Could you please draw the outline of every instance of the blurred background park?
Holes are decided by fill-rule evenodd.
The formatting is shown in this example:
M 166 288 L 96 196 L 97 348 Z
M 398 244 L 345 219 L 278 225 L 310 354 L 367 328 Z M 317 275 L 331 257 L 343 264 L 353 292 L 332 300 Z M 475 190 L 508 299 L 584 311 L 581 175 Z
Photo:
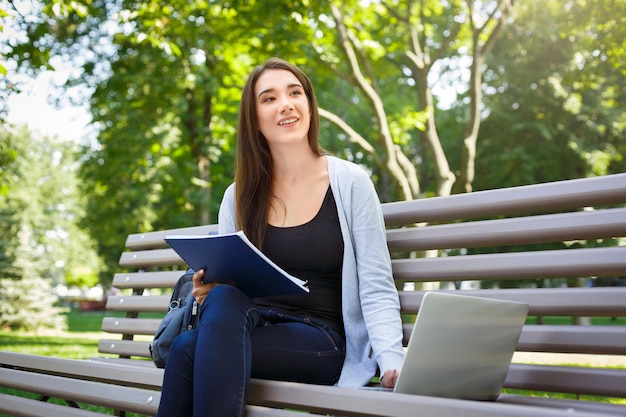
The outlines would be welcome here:
M 10 348 L 7 330 L 80 329 L 86 333 L 99 330 L 101 316 L 75 313 L 103 309 L 127 234 L 214 223 L 222 194 L 233 178 L 236 126 L 241 87 L 252 68 L 275 55 L 297 64 L 309 75 L 316 90 L 322 125 L 320 141 L 329 152 L 363 165 L 371 174 L 382 201 L 404 200 L 607 174 L 626 171 L 626 0 L 265 0 L 172 0 L 165 2 L 150 0 L 0 0 L 0 315 L 0 345 Z M 87 118 L 79 129 L 34 107 L 19 119 L 11 107 L 17 96 L 43 94 L 60 115 L 77 109 Z M 559 280 L 516 285 L 620 285 L 624 278 L 590 279 L 582 283 Z M 31 127 L 44 118 L 55 124 L 53 135 Z M 588 246 L 626 244 L 615 240 L 571 243 Z

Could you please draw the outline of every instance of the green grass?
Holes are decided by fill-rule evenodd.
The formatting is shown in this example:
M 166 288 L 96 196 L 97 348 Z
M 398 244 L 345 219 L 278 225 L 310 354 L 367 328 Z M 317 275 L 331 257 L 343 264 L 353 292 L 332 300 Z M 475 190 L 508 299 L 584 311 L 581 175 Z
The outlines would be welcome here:
M 66 313 L 67 331 L 45 331 L 37 333 L 28 332 L 0 331 L 0 350 L 73 359 L 85 359 L 96 356 L 105 356 L 98 353 L 98 341 L 107 334 L 100 331 L 103 318 L 117 315 L 111 312 L 82 312 L 77 310 Z M 0 393 L 22 396 L 28 398 L 38 398 L 36 394 L 0 387 Z M 114 415 L 114 410 L 87 404 L 79 404 L 81 408 L 88 410 L 106 414 Z M 52 398 L 49 402 L 57 404 L 66 404 L 63 400 Z M 127 417 L 140 416 L 139 414 L 127 413 Z M 0 413 L 0 417 L 6 417 L 5 414 Z M 123 312 L 119 314 L 120 318 L 124 316 Z
M 75 359 L 83 359 L 103 354 L 98 353 L 98 341 L 108 335 L 101 331 L 103 317 L 124 317 L 124 313 L 119 313 L 106 311 L 90 312 L 84 312 L 73 310 L 65 314 L 67 327 L 66 331 L 46 331 L 36 332 L 4 331 L 0 330 L 0 350 L 5 350 L 24 353 Z M 146 314 L 145 317 L 161 318 L 163 314 Z
M 540 391 L 520 390 L 510 389 L 504 388 L 502 393 L 506 394 L 525 395 L 537 397 L 548 398 L 571 400 L 591 401 L 594 402 L 609 403 L 619 405 L 626 405 L 626 398 L 617 398 L 600 396 L 584 395 L 580 395 L 565 393 L 544 392 Z
M 24 353 L 75 359 L 84 359 L 98 355 L 98 341 L 105 335 L 100 330 L 103 318 L 112 314 L 107 312 L 88 312 L 72 311 L 66 314 L 67 331 L 43 331 L 35 333 L 31 332 L 9 331 L 0 331 L 0 350 L 5 350 Z

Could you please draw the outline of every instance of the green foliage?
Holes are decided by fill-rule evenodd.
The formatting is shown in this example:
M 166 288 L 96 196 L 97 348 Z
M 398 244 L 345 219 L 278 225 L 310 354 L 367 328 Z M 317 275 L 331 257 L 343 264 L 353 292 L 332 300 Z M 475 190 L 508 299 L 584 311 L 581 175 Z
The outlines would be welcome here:
M 222 193 L 232 178 L 235 124 L 239 90 L 250 67 L 241 64 L 253 60 L 245 55 L 251 47 L 238 39 L 246 37 L 245 26 L 236 18 L 233 7 L 204 3 L 160 4 L 147 2 L 137 8 L 135 3 L 120 4 L 124 24 L 136 30 L 116 33 L 113 39 L 117 51 L 111 58 L 111 76 L 97 87 L 92 97 L 94 120 L 102 125 L 97 148 L 85 148 L 85 161 L 81 169 L 84 191 L 93 195 L 83 224 L 99 237 L 99 250 L 109 267 L 102 272 L 103 280 L 108 280 L 119 256 L 125 236 L 130 233 L 214 222 Z M 225 59 L 232 51 L 227 51 L 225 46 L 241 44 L 239 59 Z
M 55 306 L 56 299 L 51 290 L 50 280 L 32 276 L 26 270 L 23 278 L 18 280 L 12 279 L 0 279 L 0 328 L 4 329 L 37 330 L 43 328 L 61 329 L 64 324 L 60 314 L 62 310 Z
M 626 171 L 624 88 L 625 3 L 590 0 L 515 2 L 515 13 L 509 15 L 508 2 L 426 1 L 416 2 L 304 1 L 278 0 L 271 3 L 258 0 L 171 2 L 114 0 L 32 2 L 28 16 L 16 13 L 16 2 L 7 6 L 13 27 L 25 36 L 0 51 L 23 72 L 50 67 L 53 57 L 73 62 L 75 69 L 64 88 L 80 85 L 88 87 L 89 103 L 99 136 L 80 151 L 80 194 L 86 198 L 86 209 L 75 214 L 95 242 L 105 265 L 98 275 L 102 283 L 110 282 L 127 234 L 214 222 L 223 191 L 232 182 L 239 94 L 249 70 L 270 56 L 279 56 L 300 65 L 314 81 L 320 106 L 340 117 L 367 142 L 357 143 L 335 124 L 322 119 L 321 144 L 331 152 L 368 167 L 383 201 L 395 200 L 407 194 L 400 175 L 389 166 L 398 154 L 409 161 L 412 195 L 429 196 L 444 192 L 443 181 L 474 181 L 474 190 Z M 67 281 L 92 282 L 93 274 L 76 262 L 63 268 Z M 356 82 L 358 73 L 351 65 L 338 28 L 344 25 L 363 83 Z M 484 73 L 481 91 L 486 94 L 485 104 L 467 80 L 470 69 Z M 482 119 L 476 155 L 476 180 L 468 173 L 473 159 L 470 135 Z M 11 154 L 10 148 L 0 147 L 0 164 Z M 0 180 L 0 195 L 8 193 L 8 184 Z M 93 244 L 86 236 L 82 242 L 89 249 Z
M 561 1 L 552 0 L 541 3 L 527 3 L 519 8 L 516 25 L 509 26 L 505 32 L 503 42 L 495 47 L 491 63 L 494 70 L 487 72 L 487 80 L 496 87 L 490 89 L 486 101 L 490 109 L 488 117 L 483 124 L 478 152 L 478 165 L 477 188 L 482 189 L 604 174 L 624 171 L 626 114 L 623 110 L 626 103 L 626 88 L 623 68 L 614 59 L 623 54 L 626 22 L 626 3 L 595 0 Z
M 17 151 L 14 146 L 10 137 L 8 136 L 0 140 L 0 197 L 6 197 L 9 191 L 9 188 L 7 178 L 10 172 L 9 173 L 10 168 L 17 158 Z
M 85 146 L 81 172 L 83 192 L 91 196 L 82 225 L 98 237 L 98 250 L 104 259 L 106 267 L 101 273 L 102 282 L 110 281 L 126 237 L 129 233 L 215 222 L 222 194 L 233 178 L 237 115 L 241 88 L 251 68 L 273 54 L 288 55 L 306 43 L 301 39 L 303 26 L 287 16 L 275 14 L 261 2 L 210 3 L 206 2 L 121 2 L 117 4 L 118 29 L 111 38 L 112 45 L 107 77 L 96 83 L 90 102 L 94 119 L 101 127 L 96 146 Z M 274 4 L 276 8 L 292 9 L 293 2 L 286 1 Z M 297 12 L 292 12 L 290 17 L 297 18 Z
M 58 309 L 52 307 L 55 300 L 50 289 L 54 284 L 66 282 L 67 275 L 80 271 L 93 274 L 99 269 L 99 261 L 93 249 L 93 242 L 84 231 L 78 228 L 77 222 L 83 215 L 84 202 L 78 192 L 76 174 L 77 166 L 74 145 L 67 142 L 58 142 L 50 138 L 35 137 L 26 129 L 12 131 L 0 130 L 0 143 L 10 143 L 15 155 L 11 162 L 3 167 L 4 177 L 7 192 L 0 196 L 0 302 L 2 326 L 14 328 L 35 328 L 39 326 L 57 326 Z

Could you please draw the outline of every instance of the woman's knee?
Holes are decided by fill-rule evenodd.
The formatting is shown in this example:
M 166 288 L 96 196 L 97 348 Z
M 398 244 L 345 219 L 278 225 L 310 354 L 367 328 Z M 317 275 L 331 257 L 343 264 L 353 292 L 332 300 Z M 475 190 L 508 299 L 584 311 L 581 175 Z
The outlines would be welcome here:
M 229 285 L 221 285 L 212 289 L 201 306 L 200 315 L 200 325 L 221 326 L 228 328 L 243 322 L 248 319 L 251 311 L 256 309 L 251 299 L 240 290 L 233 286 Z

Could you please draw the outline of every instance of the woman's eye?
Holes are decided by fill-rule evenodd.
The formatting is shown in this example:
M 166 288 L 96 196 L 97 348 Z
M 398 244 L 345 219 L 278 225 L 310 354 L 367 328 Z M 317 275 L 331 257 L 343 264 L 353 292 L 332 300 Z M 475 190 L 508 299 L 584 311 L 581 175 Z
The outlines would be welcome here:
M 274 100 L 274 97 L 266 97 L 261 101 L 266 102 L 270 102 Z

